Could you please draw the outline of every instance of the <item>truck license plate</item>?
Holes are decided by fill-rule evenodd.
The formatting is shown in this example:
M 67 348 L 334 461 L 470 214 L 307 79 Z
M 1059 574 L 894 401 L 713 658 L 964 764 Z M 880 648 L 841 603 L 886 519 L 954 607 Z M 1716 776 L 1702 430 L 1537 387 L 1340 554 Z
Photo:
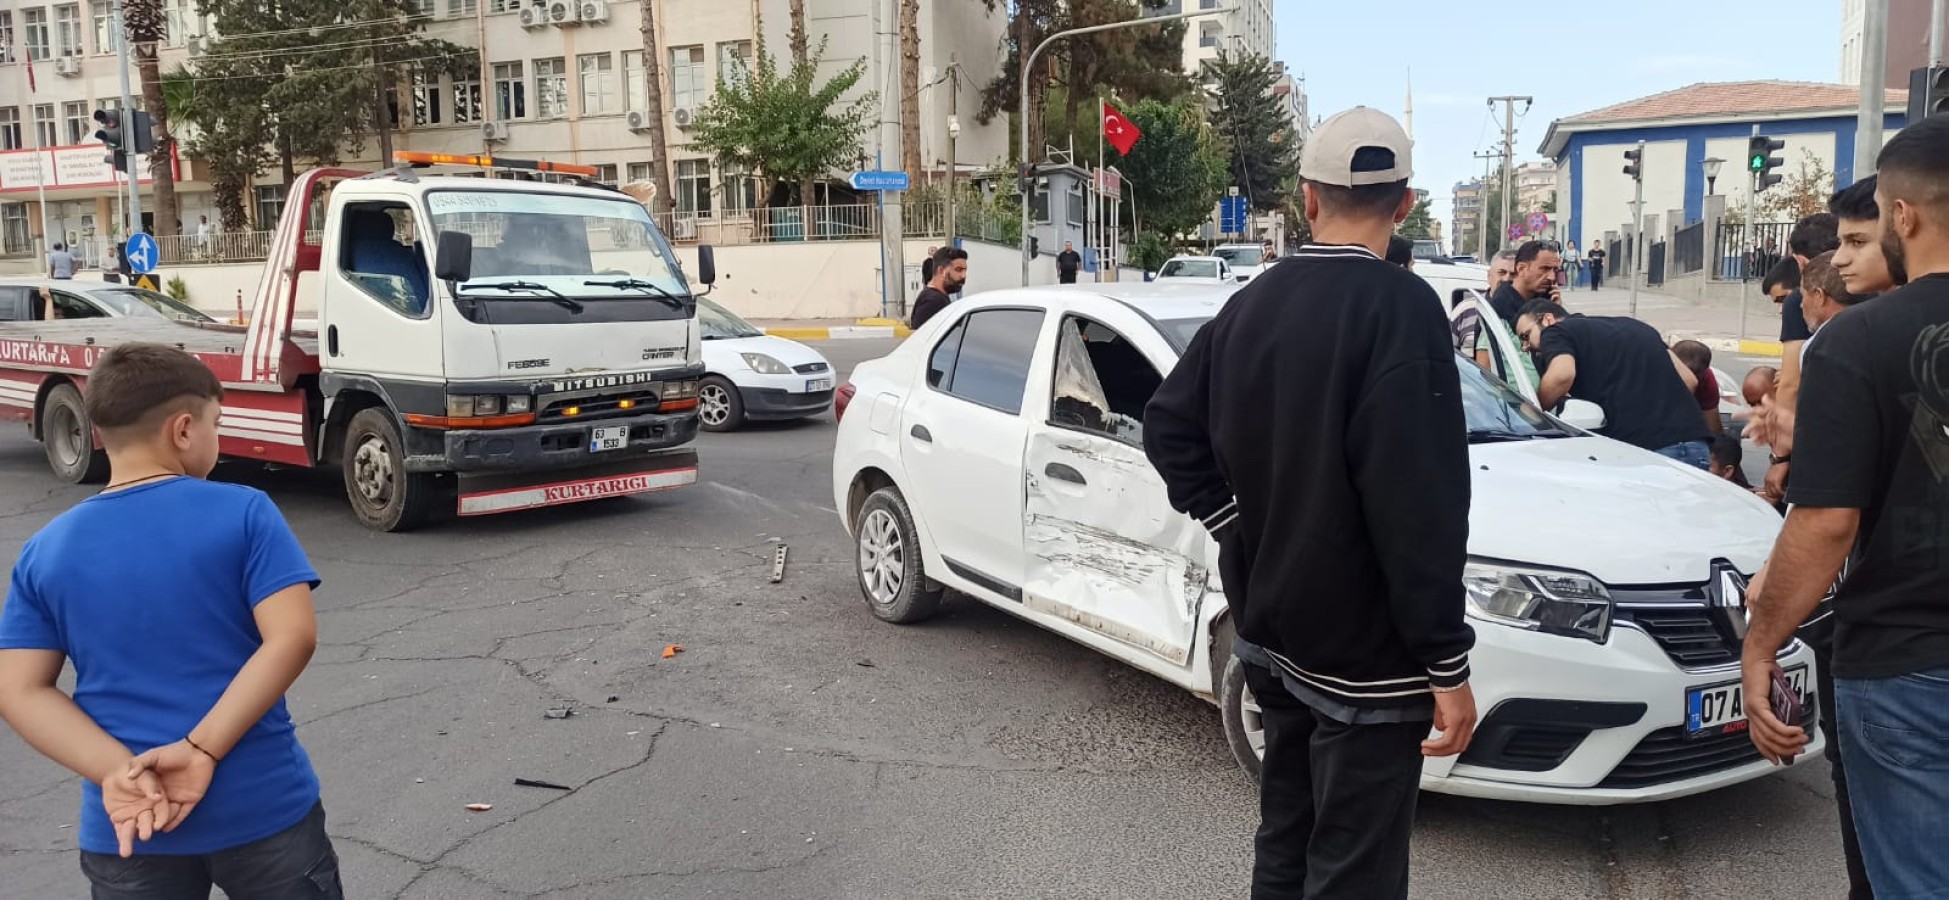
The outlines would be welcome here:
M 1688 689 L 1686 693 L 1686 729 L 1689 736 L 1715 735 L 1745 730 L 1747 721 L 1746 704 L 1740 681 Z M 1808 695 L 1806 666 L 1798 666 L 1785 670 L 1785 675 L 1804 702 Z M 1758 698 L 1758 702 L 1767 702 L 1766 698 Z
M 615 450 L 624 448 L 628 444 L 629 426 L 618 426 L 598 427 L 590 429 L 590 452 L 600 452 Z
M 833 381 L 829 378 L 807 380 L 806 387 L 806 392 L 818 392 L 832 389 Z

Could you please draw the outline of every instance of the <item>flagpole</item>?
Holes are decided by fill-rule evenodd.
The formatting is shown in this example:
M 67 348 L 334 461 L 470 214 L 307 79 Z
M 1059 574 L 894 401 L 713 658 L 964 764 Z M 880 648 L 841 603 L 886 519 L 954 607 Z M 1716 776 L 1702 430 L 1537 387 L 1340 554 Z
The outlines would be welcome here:
M 1091 189 L 1095 211 L 1095 244 L 1097 263 L 1096 281 L 1101 282 L 1106 281 L 1104 267 L 1105 253 L 1105 225 L 1103 218 L 1102 171 L 1107 162 L 1105 143 L 1105 135 L 1107 100 L 1099 94 L 1098 110 L 1099 114 L 1098 143 L 1098 161 L 1097 170 L 1093 177 Z
M 40 122 L 36 113 L 37 86 L 34 81 L 32 66 L 33 58 L 30 50 L 26 55 L 23 71 L 28 87 L 29 98 L 27 120 L 34 133 L 34 155 L 37 195 L 41 224 L 41 247 L 37 255 L 44 260 L 52 248 L 49 215 L 45 193 L 43 162 L 43 148 L 40 136 Z

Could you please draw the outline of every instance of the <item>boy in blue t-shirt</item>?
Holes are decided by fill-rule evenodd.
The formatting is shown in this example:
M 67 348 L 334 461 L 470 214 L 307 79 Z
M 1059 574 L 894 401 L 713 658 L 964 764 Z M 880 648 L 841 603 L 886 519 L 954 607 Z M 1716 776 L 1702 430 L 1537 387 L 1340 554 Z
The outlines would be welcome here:
M 80 834 L 81 865 L 97 898 L 208 897 L 213 885 L 237 897 L 341 897 L 337 859 L 326 834 L 318 781 L 282 699 L 316 649 L 316 621 L 310 593 L 319 579 L 275 506 L 259 490 L 204 481 L 217 460 L 221 386 L 211 371 L 189 354 L 158 344 L 129 344 L 105 352 L 86 383 L 85 409 L 112 464 L 109 486 L 48 523 L 20 552 L 0 619 L 0 716 L 34 748 L 84 778 Z M 77 677 L 72 699 L 56 687 L 65 660 L 72 660 Z

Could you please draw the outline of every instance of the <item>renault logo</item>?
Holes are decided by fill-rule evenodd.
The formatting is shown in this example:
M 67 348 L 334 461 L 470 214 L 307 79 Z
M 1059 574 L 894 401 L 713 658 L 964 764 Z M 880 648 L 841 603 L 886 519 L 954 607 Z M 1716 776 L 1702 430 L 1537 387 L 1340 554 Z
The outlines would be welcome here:
M 1710 612 L 1724 630 L 1736 640 L 1743 640 L 1747 633 L 1750 620 L 1750 611 L 1746 603 L 1747 578 L 1726 559 L 1715 559 L 1712 564 L 1712 576 L 1704 587 Z

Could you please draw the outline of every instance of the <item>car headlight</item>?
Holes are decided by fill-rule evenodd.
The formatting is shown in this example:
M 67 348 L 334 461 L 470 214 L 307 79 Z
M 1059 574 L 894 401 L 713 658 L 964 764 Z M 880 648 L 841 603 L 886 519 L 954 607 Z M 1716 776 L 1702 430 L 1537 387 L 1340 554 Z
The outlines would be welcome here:
M 768 375 L 780 375 L 791 374 L 792 370 L 771 356 L 760 353 L 742 353 L 741 355 L 746 364 L 756 373 Z
M 1582 638 L 1601 643 L 1607 639 L 1614 602 L 1603 584 L 1591 576 L 1573 572 L 1524 568 L 1471 560 L 1465 567 L 1464 578 L 1468 613 L 1474 617 L 1532 631 Z

